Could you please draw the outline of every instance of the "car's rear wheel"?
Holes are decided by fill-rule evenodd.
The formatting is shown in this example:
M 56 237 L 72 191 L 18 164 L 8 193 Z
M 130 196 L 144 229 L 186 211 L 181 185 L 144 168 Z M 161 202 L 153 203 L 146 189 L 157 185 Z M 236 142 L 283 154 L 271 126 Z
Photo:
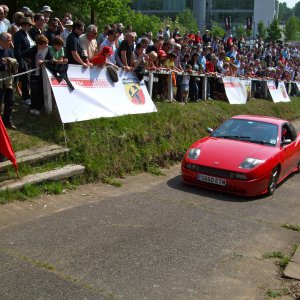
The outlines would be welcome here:
M 277 186 L 278 179 L 279 177 L 279 168 L 278 166 L 273 169 L 271 174 L 269 183 L 268 188 L 268 195 L 272 195 L 274 192 Z
M 298 161 L 297 167 L 297 171 L 295 172 L 300 173 L 300 161 Z

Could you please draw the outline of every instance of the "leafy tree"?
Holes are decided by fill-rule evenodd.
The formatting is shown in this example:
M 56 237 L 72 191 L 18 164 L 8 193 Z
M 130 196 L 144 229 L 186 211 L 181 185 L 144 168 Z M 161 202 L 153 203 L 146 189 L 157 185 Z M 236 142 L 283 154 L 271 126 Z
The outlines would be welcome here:
M 300 1 L 299 1 L 295 4 L 294 11 L 294 15 L 299 18 L 300 18 Z
M 219 26 L 217 23 L 213 22 L 212 24 L 212 28 L 211 32 L 213 37 L 216 38 L 214 37 L 218 37 L 222 38 L 225 34 L 226 33 L 223 27 Z
M 284 23 L 285 22 L 293 15 L 293 9 L 292 9 L 288 7 L 287 6 L 286 2 L 282 2 L 284 3 L 279 3 L 279 10 L 278 17 L 279 21 Z
M 300 27 L 300 23 L 298 18 L 294 16 L 291 16 L 286 23 L 285 29 L 284 30 L 285 40 L 288 41 L 295 41 L 299 39 Z
M 268 35 L 268 39 L 271 40 L 280 40 L 282 36 L 280 27 L 279 26 L 279 22 L 277 18 L 274 18 L 269 27 L 267 30 Z
M 262 39 L 266 39 L 267 35 L 267 28 L 266 28 L 264 23 L 262 20 L 258 22 L 257 29 L 258 33 L 258 37 Z
M 178 15 L 178 23 L 187 30 L 195 32 L 198 31 L 198 27 L 197 24 L 196 19 L 190 9 L 185 9 L 184 11 L 179 14 Z M 182 27 L 181 30 L 183 29 Z
M 241 25 L 239 25 L 236 29 L 236 36 L 237 38 L 244 37 L 245 37 L 246 33 L 246 32 L 243 26 Z

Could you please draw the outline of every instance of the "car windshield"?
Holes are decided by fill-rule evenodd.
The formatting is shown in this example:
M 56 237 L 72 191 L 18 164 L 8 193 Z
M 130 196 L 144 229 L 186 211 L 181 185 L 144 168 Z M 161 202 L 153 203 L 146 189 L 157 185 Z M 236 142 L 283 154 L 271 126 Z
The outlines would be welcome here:
M 249 120 L 239 119 L 229 119 L 216 129 L 211 135 L 212 137 L 228 139 L 244 141 L 254 143 L 262 144 L 266 145 L 275 146 L 277 142 L 278 132 L 278 126 L 274 124 Z

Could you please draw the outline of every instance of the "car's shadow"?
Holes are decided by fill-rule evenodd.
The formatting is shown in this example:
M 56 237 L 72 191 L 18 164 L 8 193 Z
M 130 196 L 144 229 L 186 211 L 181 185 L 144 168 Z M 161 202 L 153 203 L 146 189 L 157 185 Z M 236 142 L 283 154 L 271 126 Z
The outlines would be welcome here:
M 225 193 L 221 191 L 215 191 L 207 189 L 205 189 L 197 187 L 183 183 L 181 179 L 181 175 L 179 175 L 167 181 L 167 185 L 172 188 L 183 192 L 190 193 L 196 195 L 210 198 L 221 201 L 230 202 L 249 202 L 263 199 L 268 197 L 263 195 L 262 196 L 248 197 L 239 196 L 232 194 L 229 193 Z

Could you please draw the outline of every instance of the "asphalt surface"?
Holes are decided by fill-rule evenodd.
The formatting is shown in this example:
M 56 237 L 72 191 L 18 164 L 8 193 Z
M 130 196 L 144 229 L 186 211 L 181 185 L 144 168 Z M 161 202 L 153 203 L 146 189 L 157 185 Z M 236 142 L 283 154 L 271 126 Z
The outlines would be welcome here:
M 16 203 L 0 207 L 1 220 L 0 225 L 0 299 L 264 299 L 266 290 L 289 286 L 291 282 L 282 280 L 278 274 L 278 268 L 272 260 L 263 259 L 263 255 L 270 252 L 279 251 L 288 254 L 300 240 L 300 233 L 282 228 L 282 224 L 300 224 L 299 187 L 299 175 L 294 175 L 278 188 L 273 196 L 253 199 L 245 199 L 197 189 L 182 185 L 179 172 L 179 164 L 165 171 L 165 176 L 155 176 L 143 174 L 125 179 L 121 188 L 116 188 L 102 184 L 84 186 L 60 196 L 46 196 L 29 203 Z
M 295 174 L 278 187 L 273 196 L 247 199 L 185 186 L 181 182 L 179 164 L 163 171 L 163 176 L 144 174 L 124 179 L 120 188 L 99 184 L 86 185 L 58 196 L 44 196 L 30 202 L 8 204 L 0 207 L 0 299 L 166 299 L 266 299 L 266 292 L 287 288 L 291 292 L 280 299 L 295 299 L 298 293 L 297 282 L 281 277 L 274 259 L 263 258 L 265 254 L 280 251 L 287 256 L 300 241 L 300 233 L 280 227 L 285 224 L 300 225 L 300 205 L 299 174 Z

